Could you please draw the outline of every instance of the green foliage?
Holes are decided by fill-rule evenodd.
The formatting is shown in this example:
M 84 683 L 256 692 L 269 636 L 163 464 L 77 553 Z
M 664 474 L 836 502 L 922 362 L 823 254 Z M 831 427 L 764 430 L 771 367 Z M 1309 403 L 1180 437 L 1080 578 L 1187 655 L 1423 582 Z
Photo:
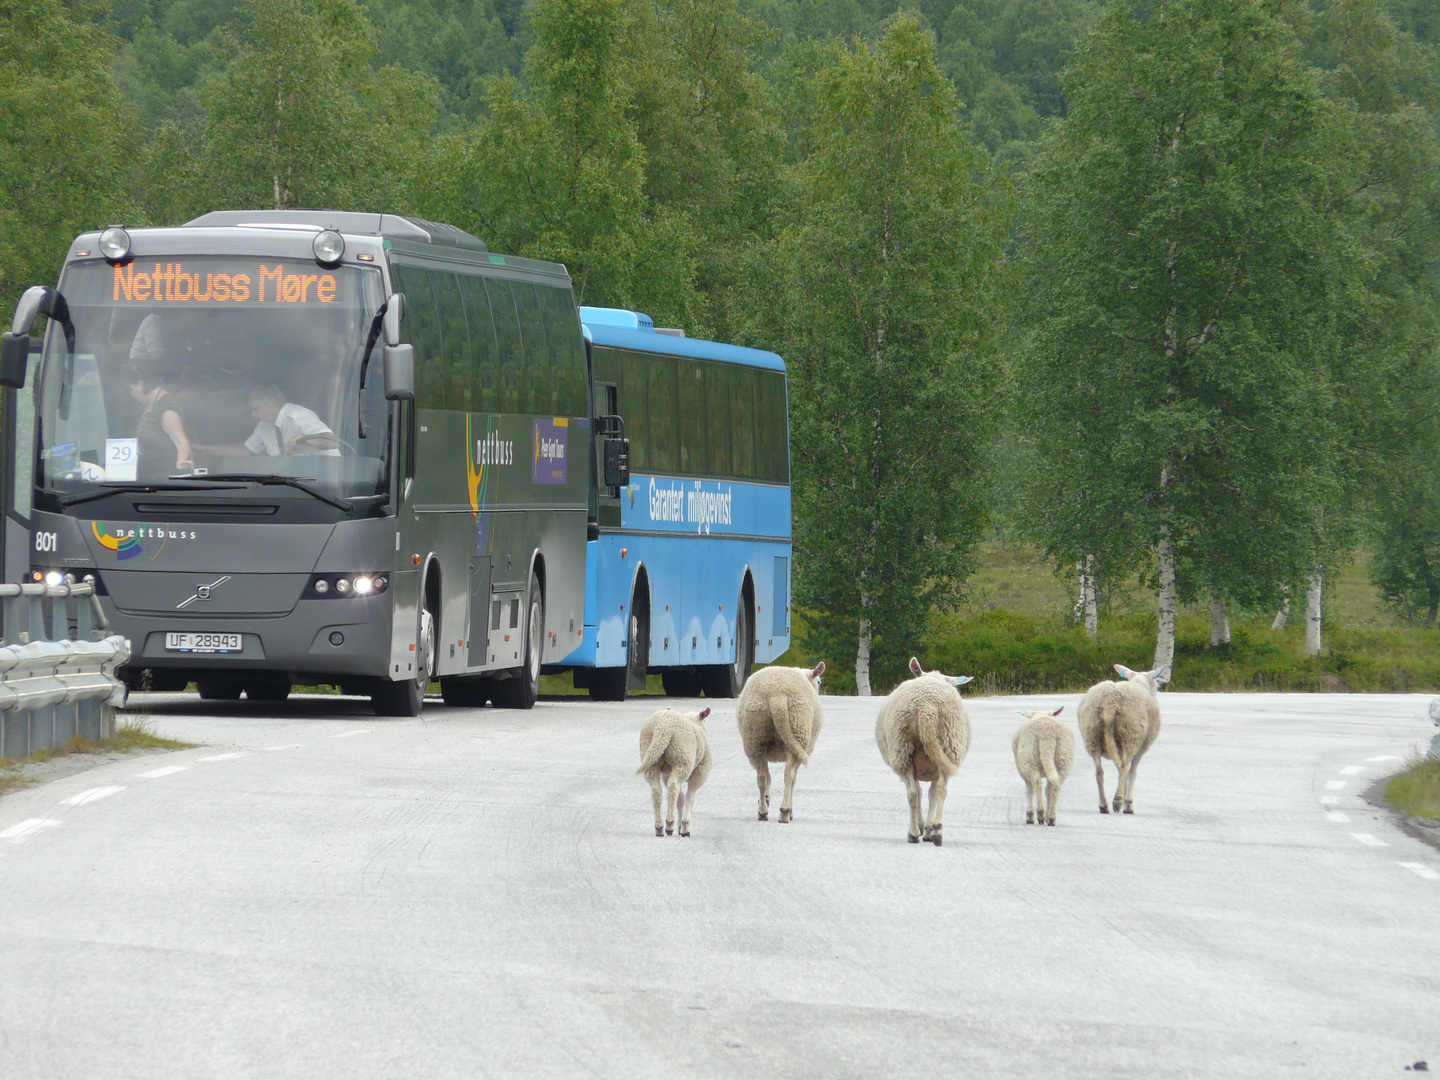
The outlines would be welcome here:
M 831 46 L 807 90 L 814 112 L 805 140 L 812 152 L 793 169 L 794 216 L 755 278 L 765 293 L 754 297 L 755 339 L 779 344 L 790 368 L 797 602 L 810 610 L 808 650 L 819 651 L 837 668 L 852 666 L 869 628 L 876 681 L 881 687 L 897 681 L 924 631 L 924 612 L 966 575 L 985 514 L 985 460 L 994 426 L 987 406 L 995 372 L 992 339 L 1001 240 L 1007 225 L 1007 203 L 989 188 L 984 158 L 966 143 L 953 89 L 935 67 L 933 38 L 911 17 L 901 16 L 876 48 Z
M 1408 762 L 1405 770 L 1386 784 L 1385 801 L 1413 817 L 1440 818 L 1440 761 L 1433 757 L 1427 757 Z

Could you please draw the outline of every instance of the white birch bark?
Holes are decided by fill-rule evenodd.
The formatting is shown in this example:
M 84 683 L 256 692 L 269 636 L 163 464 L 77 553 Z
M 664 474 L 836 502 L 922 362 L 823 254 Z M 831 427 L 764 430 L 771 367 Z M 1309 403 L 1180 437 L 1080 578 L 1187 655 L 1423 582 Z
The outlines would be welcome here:
M 859 622 L 859 632 L 857 656 L 855 672 L 858 697 L 872 697 L 870 674 L 871 624 L 867 618 L 862 617 Z
M 1322 635 L 1321 631 L 1322 617 L 1321 603 L 1323 578 L 1317 570 L 1309 580 L 1306 595 L 1306 639 L 1305 650 L 1307 656 L 1315 657 L 1320 654 L 1322 647 Z
M 1168 683 L 1172 677 L 1175 646 L 1176 606 L 1176 566 L 1169 525 L 1161 525 L 1160 538 L 1157 551 L 1159 564 L 1159 596 L 1158 607 L 1159 625 L 1153 666 L 1159 673 L 1159 682 Z
M 1283 602 L 1272 623 L 1271 630 L 1276 631 L 1284 628 L 1288 622 L 1290 607 L 1290 599 L 1288 593 L 1288 584 L 1282 583 L 1280 587 L 1283 597 Z
M 1083 561 L 1077 561 L 1078 600 L 1074 610 L 1076 621 L 1081 622 L 1087 635 L 1093 639 L 1098 636 L 1098 617 L 1096 595 L 1096 583 L 1094 573 L 1094 555 L 1087 555 Z
M 1212 589 L 1209 595 L 1209 609 L 1211 629 L 1211 648 L 1217 648 L 1230 644 L 1231 640 L 1230 628 L 1223 600 L 1217 592 Z

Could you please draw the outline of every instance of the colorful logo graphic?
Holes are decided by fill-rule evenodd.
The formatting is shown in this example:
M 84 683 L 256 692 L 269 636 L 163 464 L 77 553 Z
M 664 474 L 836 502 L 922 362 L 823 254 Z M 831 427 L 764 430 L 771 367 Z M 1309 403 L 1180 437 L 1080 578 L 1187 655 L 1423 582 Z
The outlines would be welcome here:
M 143 548 L 133 535 L 121 537 L 117 537 L 110 534 L 102 522 L 96 521 L 91 524 L 94 535 L 101 546 L 115 553 L 119 561 L 125 561 L 139 556 L 145 552 Z
M 532 468 L 532 484 L 565 484 L 567 477 L 568 418 L 533 420 L 534 452 Z

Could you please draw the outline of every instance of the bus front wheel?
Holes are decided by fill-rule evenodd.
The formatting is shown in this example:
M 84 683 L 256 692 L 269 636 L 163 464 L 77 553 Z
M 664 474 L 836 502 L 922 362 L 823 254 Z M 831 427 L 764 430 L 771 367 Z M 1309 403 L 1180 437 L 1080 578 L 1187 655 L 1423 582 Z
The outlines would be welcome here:
M 513 677 L 496 682 L 492 696 L 496 706 L 530 710 L 535 705 L 538 695 L 544 627 L 544 600 L 538 576 L 531 573 L 528 612 L 525 627 L 525 647 L 522 666 Z
M 427 601 L 421 610 L 416 647 L 416 674 L 414 678 L 398 681 L 383 680 L 371 696 L 374 710 L 377 716 L 414 717 L 419 715 L 423 706 L 425 690 L 433 673 L 435 628 L 434 616 Z

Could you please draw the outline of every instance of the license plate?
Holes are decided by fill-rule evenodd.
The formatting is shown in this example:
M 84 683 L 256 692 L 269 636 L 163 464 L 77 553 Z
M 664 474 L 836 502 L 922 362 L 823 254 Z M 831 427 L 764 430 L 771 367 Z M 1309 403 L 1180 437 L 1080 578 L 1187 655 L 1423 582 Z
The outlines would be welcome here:
M 167 651 L 202 653 L 215 653 L 238 652 L 242 647 L 242 635 L 238 633 L 166 632 L 165 647 Z

